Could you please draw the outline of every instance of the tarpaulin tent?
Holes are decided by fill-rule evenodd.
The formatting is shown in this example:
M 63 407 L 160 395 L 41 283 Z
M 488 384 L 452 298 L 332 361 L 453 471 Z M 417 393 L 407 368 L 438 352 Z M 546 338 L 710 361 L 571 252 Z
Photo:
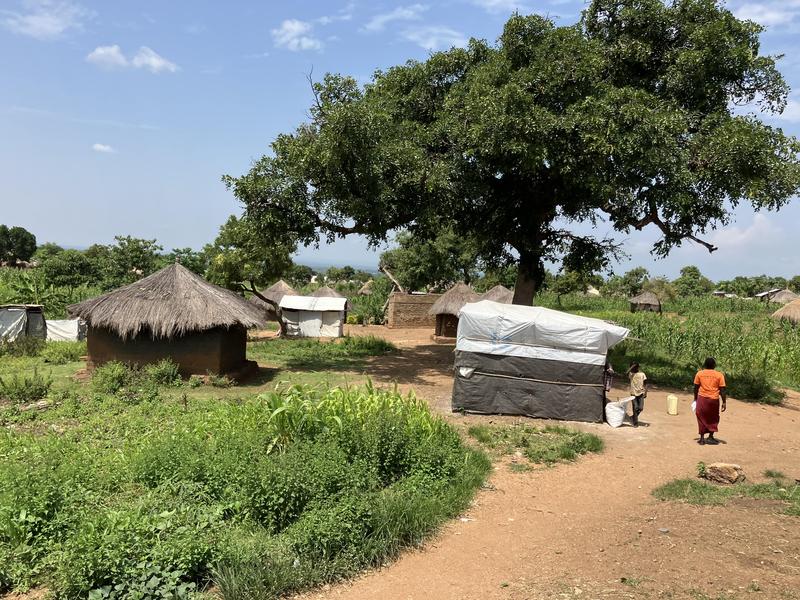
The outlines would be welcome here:
M 86 323 L 79 319 L 68 319 L 64 320 L 46 320 L 46 327 L 47 331 L 46 338 L 49 341 L 78 341 L 86 338 Z
M 460 310 L 455 359 L 455 376 L 452 405 L 454 411 L 522 415 L 541 418 L 598 422 L 603 420 L 604 398 L 603 377 L 608 350 L 627 336 L 630 330 L 596 319 L 582 317 L 544 308 L 504 304 L 488 301 L 467 304 Z
M 46 328 L 42 305 L 2 305 L 0 309 L 0 337 L 8 341 L 13 341 L 22 336 L 46 339 Z
M 286 337 L 342 337 L 347 299 L 334 297 L 318 297 L 285 295 L 281 300 L 279 305 L 286 324 Z

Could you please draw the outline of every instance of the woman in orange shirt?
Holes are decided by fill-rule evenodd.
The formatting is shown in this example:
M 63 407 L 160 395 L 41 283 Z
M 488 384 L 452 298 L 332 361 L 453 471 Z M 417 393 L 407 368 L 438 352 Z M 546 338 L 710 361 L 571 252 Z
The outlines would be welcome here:
M 705 360 L 703 370 L 698 371 L 694 379 L 694 397 L 696 404 L 695 412 L 698 424 L 700 437 L 698 443 L 702 445 L 707 444 L 715 445 L 720 443 L 713 435 L 717 432 L 721 413 L 726 411 L 726 384 L 724 374 L 716 370 L 716 361 L 712 356 Z M 709 438 L 704 438 L 707 433 Z

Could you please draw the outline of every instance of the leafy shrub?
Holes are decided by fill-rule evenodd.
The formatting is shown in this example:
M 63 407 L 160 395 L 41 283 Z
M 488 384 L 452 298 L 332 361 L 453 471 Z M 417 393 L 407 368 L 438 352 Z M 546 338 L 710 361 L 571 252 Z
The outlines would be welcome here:
M 509 454 L 519 449 L 531 462 L 548 464 L 575 460 L 580 454 L 601 452 L 603 448 L 603 440 L 596 435 L 560 426 L 548 426 L 541 428 L 526 425 L 502 426 L 477 425 L 469 428 L 468 433 L 482 445 L 501 454 Z
M 40 354 L 44 361 L 51 364 L 60 365 L 78 361 L 87 351 L 86 341 L 52 341 L 46 343 Z
M 92 374 L 91 384 L 93 389 L 99 393 L 112 394 L 116 393 L 126 386 L 130 384 L 133 379 L 134 375 L 133 371 L 123 363 L 116 361 L 111 361 L 95 368 Z
M 201 387 L 204 383 L 203 377 L 196 375 L 191 375 L 187 381 L 187 385 L 191 388 L 196 388 Z
M 166 358 L 156 363 L 147 365 L 143 368 L 142 373 L 144 377 L 159 385 L 172 386 L 179 384 L 181 379 L 178 365 L 169 358 Z
M 6 379 L 0 378 L 0 399 L 4 399 L 16 404 L 32 402 L 45 398 L 47 395 L 53 382 L 52 377 L 46 377 L 39 374 L 37 369 L 34 368 L 33 373 L 29 376 L 20 376 L 16 373 L 10 378 Z
M 350 314 L 347 316 L 346 323 L 349 324 L 354 325 L 359 324 L 363 324 L 364 320 L 364 319 L 363 315 Z
M 213 387 L 222 388 L 229 388 L 234 385 L 234 381 L 229 378 L 228 376 L 211 373 L 209 373 L 206 380 L 208 384 Z
M 43 339 L 25 336 L 19 336 L 16 340 L 10 341 L 3 337 L 0 337 L 0 356 L 6 355 L 17 357 L 38 357 L 44 348 L 46 343 Z
M 774 385 L 764 372 L 757 371 L 742 374 L 736 373 L 726 375 L 726 380 L 728 392 L 731 396 L 739 400 L 750 402 L 758 402 L 766 404 L 775 405 L 781 404 L 785 397 L 785 393 Z

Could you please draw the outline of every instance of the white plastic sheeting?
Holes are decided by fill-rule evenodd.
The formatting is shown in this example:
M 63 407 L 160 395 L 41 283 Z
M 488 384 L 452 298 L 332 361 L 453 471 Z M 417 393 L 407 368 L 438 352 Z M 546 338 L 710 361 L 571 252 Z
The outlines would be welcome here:
M 24 308 L 10 307 L 0 309 L 0 338 L 4 338 L 8 341 L 14 341 L 25 329 L 27 321 L 26 311 Z
M 291 296 L 287 295 L 282 298 L 279 305 L 286 323 L 286 333 L 288 337 L 341 337 L 343 333 L 343 328 L 345 317 L 346 298 L 298 296 Z
M 83 339 L 85 337 L 80 319 L 56 320 L 46 320 L 47 332 L 47 341 L 75 341 Z
M 460 311 L 456 350 L 471 352 L 600 365 L 605 364 L 607 351 L 628 336 L 629 330 L 598 319 L 583 317 L 545 308 L 503 304 L 484 300 L 466 304 Z

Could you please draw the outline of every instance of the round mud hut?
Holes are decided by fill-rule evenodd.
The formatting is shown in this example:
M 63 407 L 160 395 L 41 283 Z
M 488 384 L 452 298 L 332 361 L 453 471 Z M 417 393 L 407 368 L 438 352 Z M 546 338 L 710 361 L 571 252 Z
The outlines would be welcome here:
M 777 292 L 773 294 L 768 297 L 768 302 L 786 305 L 796 300 L 800 299 L 800 296 L 788 289 L 784 289 Z
M 154 363 L 167 358 L 175 362 L 183 376 L 206 373 L 241 375 L 255 366 L 246 359 L 247 328 L 263 325 L 264 315 L 261 309 L 232 292 L 212 284 L 176 263 L 134 283 L 69 307 L 70 314 L 87 322 L 88 369 L 111 361 L 119 361 L 133 366 Z
M 772 317 L 779 320 L 786 320 L 796 325 L 800 324 L 800 299 L 798 299 L 788 303 L 773 313 Z
M 260 292 L 264 296 L 279 305 L 281 300 L 286 295 L 294 296 L 299 294 L 287 283 L 282 279 Z M 268 320 L 277 321 L 277 316 L 274 307 L 254 294 L 248 301 L 253 304 L 265 312 L 265 318 Z
M 630 308 L 631 312 L 654 312 L 661 313 L 662 311 L 661 301 L 655 293 L 648 291 L 646 291 L 630 299 Z
M 479 298 L 482 300 L 487 300 L 503 304 L 512 304 L 514 292 L 502 285 L 498 284 L 487 291 Z
M 471 287 L 463 283 L 458 283 L 451 288 L 439 297 L 429 310 L 429 314 L 434 315 L 436 319 L 434 338 L 455 338 L 457 334 L 459 312 L 464 305 L 471 302 L 475 302 L 481 299 L 480 295 L 473 291 Z

